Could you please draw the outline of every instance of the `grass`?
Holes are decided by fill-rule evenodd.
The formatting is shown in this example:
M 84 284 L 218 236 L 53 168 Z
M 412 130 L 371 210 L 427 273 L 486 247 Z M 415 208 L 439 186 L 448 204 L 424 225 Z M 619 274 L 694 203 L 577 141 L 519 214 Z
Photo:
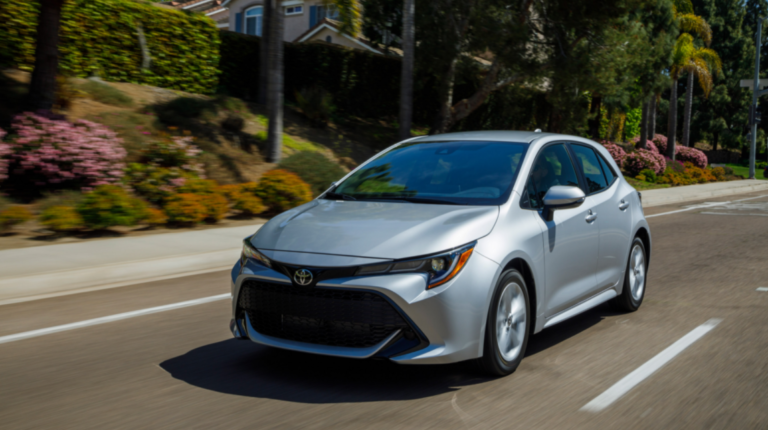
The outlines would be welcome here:
M 78 86 L 78 89 L 88 94 L 89 97 L 101 103 L 121 107 L 130 107 L 134 106 L 134 101 L 128 96 L 121 91 L 108 84 L 90 80 L 89 81 Z
M 650 183 L 642 181 L 629 177 L 625 176 L 626 181 L 637 190 L 641 191 L 648 190 L 665 188 L 669 188 L 671 186 L 668 184 L 660 184 Z
M 725 164 L 733 169 L 735 175 L 741 175 L 745 178 L 749 178 L 749 167 L 736 164 Z M 768 179 L 763 175 L 763 169 L 756 168 L 755 175 L 756 179 L 764 180 Z

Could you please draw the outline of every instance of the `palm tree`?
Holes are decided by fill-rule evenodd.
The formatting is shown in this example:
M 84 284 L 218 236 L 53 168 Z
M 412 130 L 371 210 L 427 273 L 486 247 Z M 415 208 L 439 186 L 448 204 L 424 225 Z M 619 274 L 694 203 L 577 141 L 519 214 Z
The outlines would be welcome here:
M 681 36 L 680 50 L 675 50 L 675 63 L 672 71 L 673 75 L 684 72 L 688 72 L 688 79 L 684 112 L 683 146 L 689 146 L 691 113 L 694 82 L 694 76 L 698 77 L 699 83 L 707 98 L 713 87 L 713 74 L 715 76 L 721 72 L 722 65 L 721 60 L 715 51 L 707 48 L 698 48 L 693 45 L 693 38 L 686 33 Z
M 279 162 L 282 154 L 284 75 L 283 77 L 284 11 L 281 0 L 267 0 L 270 4 L 264 11 L 270 14 L 264 18 L 269 21 L 269 39 L 267 43 L 270 51 L 265 55 L 268 59 L 267 88 L 267 105 L 269 120 L 267 135 L 267 146 L 269 150 L 269 161 L 275 163 Z M 340 31 L 351 36 L 356 37 L 360 29 L 360 6 L 358 0 L 324 0 L 325 6 L 333 6 L 339 11 Z
M 413 79 L 414 57 L 414 41 L 415 31 L 414 26 L 415 4 L 415 0 L 404 0 L 402 39 L 402 44 L 403 54 L 401 84 L 400 105 L 400 112 L 399 121 L 400 125 L 399 136 L 401 140 L 409 138 L 411 134 L 412 115 L 413 105 Z
M 696 34 L 709 46 L 711 39 L 711 29 L 706 21 L 702 18 L 693 14 L 693 9 L 690 0 L 675 0 L 676 17 L 681 33 L 677 40 L 673 56 L 673 63 L 670 70 L 670 75 L 672 79 L 669 106 L 668 140 L 667 155 L 670 159 L 675 159 L 675 147 L 677 127 L 677 85 L 680 74 L 686 71 L 683 66 L 689 63 L 690 57 L 696 49 L 693 43 L 693 38 L 690 33 Z

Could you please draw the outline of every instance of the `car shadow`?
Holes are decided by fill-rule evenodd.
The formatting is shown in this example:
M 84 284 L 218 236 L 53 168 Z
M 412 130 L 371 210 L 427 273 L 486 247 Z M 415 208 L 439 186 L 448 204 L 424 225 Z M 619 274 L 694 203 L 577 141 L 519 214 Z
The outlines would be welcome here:
M 182 355 L 162 362 L 160 366 L 174 378 L 200 388 L 227 394 L 313 404 L 366 402 L 420 399 L 458 390 L 462 387 L 483 383 L 494 379 L 482 375 L 471 362 L 442 365 L 419 366 L 399 365 L 387 360 L 360 360 L 312 355 L 267 347 L 247 341 L 231 339 L 196 348 Z M 601 306 L 531 337 L 525 357 L 530 357 L 590 328 L 612 313 L 609 308 Z

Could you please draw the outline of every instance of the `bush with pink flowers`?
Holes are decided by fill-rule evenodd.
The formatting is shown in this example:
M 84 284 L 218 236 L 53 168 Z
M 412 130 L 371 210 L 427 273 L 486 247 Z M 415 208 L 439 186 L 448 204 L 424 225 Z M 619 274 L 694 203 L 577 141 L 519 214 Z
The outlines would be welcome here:
M 652 140 L 646 140 L 646 145 L 644 149 L 645 149 L 658 154 L 659 150 L 656 146 Z M 635 137 L 632 141 L 634 143 L 635 147 L 638 147 L 638 142 L 639 144 L 640 139 L 639 137 Z
M 602 143 L 611 156 L 619 167 L 621 168 L 626 159 L 627 155 L 626 151 L 620 146 L 608 141 L 603 141 Z
M 81 188 L 86 190 L 99 185 L 117 183 L 123 175 L 125 152 L 122 146 L 122 140 L 111 130 L 103 125 L 83 120 L 71 122 L 57 118 L 50 119 L 34 113 L 25 113 L 16 117 L 12 124 L 12 133 L 15 138 L 9 142 L 8 169 L 9 181 L 13 181 L 15 186 L 36 193 L 45 189 Z
M 640 149 L 628 154 L 624 164 L 623 169 L 629 176 L 634 177 L 638 175 L 643 169 L 649 169 L 653 171 L 658 175 L 662 174 L 666 167 L 666 159 L 661 155 L 648 150 Z
M 8 162 L 6 156 L 10 154 L 10 145 L 1 142 L 6 133 L 3 129 L 0 129 L 0 182 L 7 178 Z
M 695 148 L 682 146 L 677 146 L 675 149 L 675 158 L 681 162 L 691 162 L 693 165 L 702 169 L 706 168 L 708 164 L 708 159 L 706 155 L 702 151 Z
M 668 138 L 664 135 L 660 134 L 656 134 L 652 140 L 657 148 L 658 152 L 664 155 L 666 154 L 668 142 Z

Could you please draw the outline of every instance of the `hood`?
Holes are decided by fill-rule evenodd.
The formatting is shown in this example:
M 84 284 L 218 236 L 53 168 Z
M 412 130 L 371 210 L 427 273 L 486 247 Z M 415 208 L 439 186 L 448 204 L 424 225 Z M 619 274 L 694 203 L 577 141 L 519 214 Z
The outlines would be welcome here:
M 316 200 L 277 216 L 262 227 L 252 239 L 252 244 L 259 249 L 281 251 L 327 254 L 369 258 L 398 259 L 427 255 L 444 251 L 471 242 L 489 234 L 495 225 L 499 210 L 497 206 L 463 206 L 384 202 Z

